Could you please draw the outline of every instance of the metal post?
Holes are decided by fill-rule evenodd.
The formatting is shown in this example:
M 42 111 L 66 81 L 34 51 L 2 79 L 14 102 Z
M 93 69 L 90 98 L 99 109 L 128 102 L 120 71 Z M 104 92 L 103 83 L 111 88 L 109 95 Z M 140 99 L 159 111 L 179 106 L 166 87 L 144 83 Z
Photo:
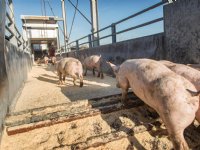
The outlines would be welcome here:
M 77 39 L 76 44 L 76 50 L 79 50 L 79 41 Z
M 98 11 L 97 0 L 90 0 L 91 13 L 92 27 L 91 32 L 92 30 L 92 40 L 96 40 L 94 41 L 93 42 L 93 46 L 96 47 L 94 46 L 99 46 L 99 39 L 98 41 L 99 37 L 99 33 L 95 33 L 95 34 L 93 33 L 99 30 L 98 15 Z
M 92 37 L 91 39 L 91 34 L 88 35 L 89 48 L 93 47 L 92 46 L 92 42 L 91 41 Z
M 60 43 L 59 36 L 59 32 L 58 28 L 56 28 L 57 36 L 57 51 L 60 50 Z
M 114 24 L 113 23 L 111 27 L 112 37 L 112 43 L 116 43 L 116 25 Z
M 25 28 L 26 40 L 26 44 L 27 42 L 26 47 L 26 51 L 30 52 L 32 55 L 33 52 L 32 51 L 30 39 L 30 31 L 28 31 L 27 25 L 26 18 L 24 18 L 25 24 Z M 28 32 L 29 32 L 29 33 L 28 34 Z
M 67 47 L 66 43 L 68 43 L 67 29 L 66 19 L 66 15 L 65 4 L 65 0 L 61 0 L 62 6 L 62 15 L 63 21 L 64 35 L 64 49 L 66 53 L 67 51 L 66 47 Z

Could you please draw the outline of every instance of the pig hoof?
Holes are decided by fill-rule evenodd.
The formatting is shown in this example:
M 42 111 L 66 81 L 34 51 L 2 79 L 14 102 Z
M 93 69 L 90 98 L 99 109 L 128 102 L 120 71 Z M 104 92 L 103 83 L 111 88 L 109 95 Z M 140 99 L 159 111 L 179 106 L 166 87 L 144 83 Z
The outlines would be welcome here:
M 80 87 L 83 87 L 83 82 L 81 82 L 80 85 Z

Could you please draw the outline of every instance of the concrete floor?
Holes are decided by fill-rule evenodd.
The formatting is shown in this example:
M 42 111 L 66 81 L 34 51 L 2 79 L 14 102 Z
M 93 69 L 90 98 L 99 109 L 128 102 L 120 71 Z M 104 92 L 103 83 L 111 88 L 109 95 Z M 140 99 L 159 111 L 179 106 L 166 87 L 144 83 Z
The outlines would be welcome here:
M 72 101 L 88 99 L 105 96 L 120 93 L 120 89 L 116 88 L 116 83 L 115 78 L 110 77 L 105 75 L 105 79 L 101 79 L 93 76 L 92 72 L 88 72 L 87 76 L 85 77 L 84 78 L 84 87 L 80 88 L 78 85 L 79 85 L 79 80 L 77 80 L 77 85 L 78 86 L 74 86 L 71 78 L 67 78 L 65 84 L 63 85 L 58 85 L 58 76 L 57 76 L 55 71 L 55 67 L 51 65 L 43 65 L 41 66 L 35 65 L 29 74 L 28 79 L 15 105 L 11 111 L 14 112 L 35 108 L 47 106 L 64 103 Z

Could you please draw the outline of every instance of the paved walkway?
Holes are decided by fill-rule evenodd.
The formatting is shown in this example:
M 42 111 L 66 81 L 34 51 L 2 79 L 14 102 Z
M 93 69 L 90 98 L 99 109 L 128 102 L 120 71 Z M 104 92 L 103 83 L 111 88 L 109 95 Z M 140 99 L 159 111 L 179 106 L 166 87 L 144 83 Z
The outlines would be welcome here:
M 46 66 L 45 65 L 39 66 L 35 65 L 32 69 L 29 75 L 27 82 L 26 82 L 21 94 L 13 110 L 12 111 L 14 112 L 29 109 L 58 104 L 64 103 L 77 100 L 88 99 L 92 98 L 105 96 L 120 93 L 120 90 L 115 86 L 116 84 L 115 78 L 114 78 L 107 76 L 106 75 L 104 79 L 96 78 L 98 77 L 93 77 L 92 72 L 88 72 L 88 76 L 84 78 L 84 87 L 80 88 L 78 85 L 79 85 L 79 80 L 77 80 L 77 85 L 78 86 L 74 86 L 71 78 L 67 78 L 66 84 L 62 85 L 58 85 L 58 77 L 55 71 L 55 70 L 54 66 L 50 65 Z

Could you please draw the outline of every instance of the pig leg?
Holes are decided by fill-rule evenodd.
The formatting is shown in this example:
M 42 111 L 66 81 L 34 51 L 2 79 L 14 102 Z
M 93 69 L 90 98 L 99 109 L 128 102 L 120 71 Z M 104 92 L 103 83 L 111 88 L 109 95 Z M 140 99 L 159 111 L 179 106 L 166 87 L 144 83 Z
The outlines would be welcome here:
M 65 79 L 66 75 L 63 74 L 63 78 L 62 83 L 65 83 Z
M 81 75 L 79 75 L 80 83 L 80 87 L 83 87 L 83 76 Z
M 93 67 L 93 76 L 95 76 L 95 69 Z
M 128 89 L 122 89 L 122 94 L 121 101 L 123 105 L 126 105 L 127 101 L 127 97 Z
M 98 74 L 97 77 L 100 77 L 100 72 L 98 70 Z
M 85 68 L 85 71 L 84 76 L 86 76 L 87 72 L 87 68 Z
M 59 80 L 58 84 L 60 84 L 58 85 L 62 84 L 62 73 L 58 72 Z
M 196 113 L 196 119 L 200 124 L 200 105 Z
M 104 77 L 103 73 L 101 71 L 101 79 L 105 78 Z
M 177 132 L 173 133 L 173 132 L 170 134 L 169 135 L 171 139 L 175 150 L 189 150 L 188 144 L 186 142 L 183 135 L 183 131 L 179 131 L 181 132 Z
M 121 77 L 116 85 L 118 88 L 121 88 L 122 92 L 121 102 L 123 103 L 124 106 L 127 102 L 127 95 L 129 87 L 129 83 L 127 79 L 123 77 L 122 78 Z
M 161 114 L 159 113 L 164 123 L 165 124 L 172 142 L 175 150 L 189 150 L 189 148 L 184 138 L 184 134 L 183 134 L 186 127 L 187 127 L 192 123 L 194 119 L 194 115 L 192 111 L 191 113 L 187 114 L 180 110 L 179 110 L 178 114 L 177 112 L 173 112 L 169 110 L 167 111 L 169 112 L 162 112 Z M 185 122 L 180 121 L 180 117 L 182 121 L 183 119 L 184 121 Z
M 75 80 L 76 82 L 77 76 L 74 74 L 71 75 L 73 79 L 73 83 L 75 87 L 76 85 Z

